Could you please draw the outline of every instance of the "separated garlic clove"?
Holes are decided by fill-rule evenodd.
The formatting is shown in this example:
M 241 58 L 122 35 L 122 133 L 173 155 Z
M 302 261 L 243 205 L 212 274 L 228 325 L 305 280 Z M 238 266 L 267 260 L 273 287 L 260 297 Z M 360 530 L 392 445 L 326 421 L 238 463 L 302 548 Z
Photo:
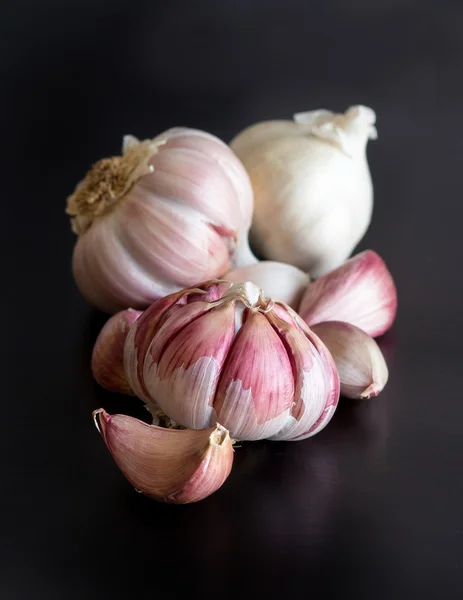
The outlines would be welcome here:
M 397 313 L 397 293 L 394 281 L 383 259 L 372 250 L 367 250 L 351 258 L 342 265 L 319 279 L 309 284 L 302 299 L 298 312 L 310 327 L 318 323 L 328 321 L 344 321 L 352 324 L 360 328 L 373 337 L 381 335 L 391 327 Z
M 367 399 L 378 395 L 387 383 L 388 377 L 388 369 L 383 355 L 375 340 L 362 330 L 348 323 L 336 321 L 329 321 L 312 326 L 313 332 L 322 340 L 330 352 L 335 362 L 339 374 L 341 386 L 341 395 L 353 399 Z
M 101 310 L 112 313 L 127 307 L 145 308 L 157 299 L 206 279 L 221 277 L 230 269 L 256 260 L 249 249 L 247 240 L 253 209 L 253 196 L 249 178 L 243 166 L 228 146 L 218 138 L 205 132 L 186 128 L 173 128 L 150 140 L 140 141 L 130 135 L 124 138 L 123 155 L 101 160 L 95 164 L 68 199 L 67 212 L 72 218 L 72 226 L 78 236 L 73 255 L 73 272 L 78 287 L 87 300 Z
M 175 422 L 190 429 L 204 429 L 218 422 L 228 429 L 233 439 L 254 440 L 266 438 L 295 440 L 314 435 L 331 420 L 339 398 L 339 379 L 333 359 L 324 345 L 289 306 L 265 297 L 264 292 L 251 282 L 208 281 L 195 288 L 187 289 L 157 301 L 135 322 L 127 337 L 124 349 L 125 374 L 132 390 L 145 401 L 147 409 L 155 416 L 159 409 Z
M 206 430 L 195 431 L 191 430 L 169 429 L 147 424 L 137 419 L 124 415 L 110 415 L 102 409 L 93 412 L 95 423 L 115 461 L 126 478 L 140 492 L 159 501 L 178 504 L 192 503 L 205 498 L 221 487 L 231 472 L 233 460 L 233 443 L 227 430 L 218 424 Z
M 267 121 L 250 126 L 235 137 L 229 144 L 244 165 L 250 177 L 254 193 L 254 215 L 251 230 L 251 245 L 265 258 L 292 264 L 310 273 L 312 277 L 318 277 L 337 267 L 346 260 L 365 233 L 370 223 L 373 205 L 373 187 L 366 156 L 367 141 L 377 137 L 375 112 L 369 107 L 359 105 L 350 107 L 344 114 L 338 114 L 325 110 L 317 110 L 294 115 L 294 120 Z
M 124 345 L 130 329 L 133 324 L 142 313 L 141 311 L 130 309 L 120 312 L 110 318 L 103 327 L 95 343 L 92 354 L 91 365 L 93 374 L 98 383 L 103 387 L 111 391 L 127 394 L 133 394 L 132 390 L 125 376 L 124 363 Z
M 293 265 L 271 261 L 260 261 L 246 266 L 229 271 L 223 278 L 231 282 L 250 281 L 260 288 L 265 290 L 266 294 L 273 299 L 281 301 L 287 304 L 293 309 L 297 309 L 300 303 L 303 294 L 309 283 L 310 279 L 309 275 L 303 272 Z

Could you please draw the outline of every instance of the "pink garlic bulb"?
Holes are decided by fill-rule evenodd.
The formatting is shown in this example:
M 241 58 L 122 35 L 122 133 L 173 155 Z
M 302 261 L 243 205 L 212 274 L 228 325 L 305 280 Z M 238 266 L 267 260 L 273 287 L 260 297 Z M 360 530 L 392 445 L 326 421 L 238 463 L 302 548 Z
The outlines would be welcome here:
M 243 440 L 271 439 L 276 440 L 299 440 L 318 433 L 330 420 L 337 405 L 340 389 L 339 377 L 333 359 L 324 344 L 288 305 L 264 297 L 262 291 L 251 282 L 239 283 L 212 281 L 203 284 L 198 288 L 186 289 L 157 301 L 134 322 L 125 340 L 124 353 L 124 366 L 127 382 L 133 393 L 141 397 L 155 417 L 160 409 L 176 423 L 191 429 L 206 429 L 218 423 L 228 429 L 232 438 Z M 112 338 L 108 337 L 107 354 L 112 355 Z M 107 386 L 108 378 L 100 377 L 99 381 Z M 94 373 L 102 372 L 94 363 Z M 120 328 L 122 340 L 127 334 Z M 112 372 L 119 373 L 120 369 L 113 367 Z
M 131 136 L 124 136 L 123 155 L 98 161 L 68 199 L 67 213 L 72 215 L 73 230 L 79 235 L 73 254 L 73 273 L 80 291 L 91 304 L 111 314 L 126 307 L 144 308 L 161 297 L 204 280 L 221 277 L 231 268 L 256 261 L 249 249 L 247 237 L 253 210 L 253 197 L 249 178 L 243 166 L 229 147 L 217 137 L 202 131 L 185 128 L 173 128 L 151 140 L 139 141 Z

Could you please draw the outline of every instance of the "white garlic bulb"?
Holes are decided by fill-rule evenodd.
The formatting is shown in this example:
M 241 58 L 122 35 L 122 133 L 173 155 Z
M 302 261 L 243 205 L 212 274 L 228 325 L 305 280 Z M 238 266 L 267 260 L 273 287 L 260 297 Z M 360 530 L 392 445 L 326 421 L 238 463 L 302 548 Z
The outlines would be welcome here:
M 336 114 L 326 110 L 318 110 L 294 115 L 294 121 L 271 121 L 255 124 L 237 135 L 230 144 L 250 175 L 254 193 L 254 216 L 251 232 L 251 243 L 264 258 L 293 264 L 314 277 L 320 276 L 340 265 L 351 253 L 366 231 L 371 219 L 373 203 L 373 188 L 366 156 L 367 139 L 376 139 L 375 112 L 370 108 L 360 105 L 351 107 L 343 114 Z
M 109 314 L 128 307 L 144 308 L 160 297 L 207 279 L 221 277 L 232 268 L 256 261 L 250 252 L 247 239 L 253 211 L 252 189 L 246 171 L 229 146 L 213 135 L 195 129 L 173 128 L 151 140 L 139 141 L 130 135 L 124 138 L 123 155 L 98 161 L 68 199 L 67 213 L 72 216 L 73 229 L 79 236 L 74 249 L 73 270 L 78 287 L 88 301 Z

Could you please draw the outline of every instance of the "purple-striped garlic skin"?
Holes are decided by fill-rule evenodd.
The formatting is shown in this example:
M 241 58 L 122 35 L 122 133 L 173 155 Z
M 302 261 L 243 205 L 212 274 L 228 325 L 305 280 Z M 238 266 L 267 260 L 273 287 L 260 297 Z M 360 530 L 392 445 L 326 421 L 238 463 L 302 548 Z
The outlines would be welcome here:
M 124 311 L 119 312 L 108 319 L 101 331 L 94 346 L 92 354 L 91 365 L 93 374 L 96 380 L 101 386 L 110 391 L 126 394 L 133 394 L 132 390 L 126 379 L 124 367 L 124 347 L 126 339 L 131 327 L 136 320 L 143 312 L 129 309 Z
M 208 496 L 221 487 L 231 472 L 233 461 L 233 444 L 227 430 L 218 424 L 206 430 L 198 431 L 183 429 L 172 429 L 150 425 L 132 417 L 120 414 L 110 415 L 102 409 L 93 412 L 95 423 L 116 463 L 126 478 L 139 492 L 159 501 L 178 504 L 196 502 Z
M 247 237 L 253 210 L 253 195 L 249 178 L 243 166 L 229 147 L 217 137 L 202 131 L 185 128 L 173 128 L 150 140 L 140 141 L 130 136 L 124 138 L 123 156 L 97 162 L 68 200 L 68 212 L 72 217 L 73 228 L 79 236 L 73 253 L 73 273 L 80 291 L 91 304 L 109 314 L 128 307 L 145 308 L 154 301 L 178 290 L 195 285 L 199 281 L 220 277 L 233 267 L 256 261 L 249 249 Z
M 397 312 L 397 290 L 393 279 L 383 259 L 374 250 L 367 250 L 354 256 L 339 267 L 313 282 L 309 284 L 302 299 L 298 312 L 309 326 L 328 321 L 341 321 L 349 323 L 361 329 L 373 337 L 380 336 L 392 326 Z
M 175 422 L 192 429 L 205 429 L 218 422 L 228 429 L 232 438 L 243 440 L 255 440 L 269 438 L 276 440 L 298 440 L 314 435 L 328 423 L 334 413 L 339 397 L 340 383 L 334 362 L 326 347 L 291 308 L 284 304 L 263 297 L 261 290 L 250 282 L 238 283 L 211 281 L 191 289 L 187 289 L 157 301 L 136 320 L 127 337 L 124 350 L 125 375 L 133 392 L 144 400 L 149 410 L 154 414 L 160 409 Z

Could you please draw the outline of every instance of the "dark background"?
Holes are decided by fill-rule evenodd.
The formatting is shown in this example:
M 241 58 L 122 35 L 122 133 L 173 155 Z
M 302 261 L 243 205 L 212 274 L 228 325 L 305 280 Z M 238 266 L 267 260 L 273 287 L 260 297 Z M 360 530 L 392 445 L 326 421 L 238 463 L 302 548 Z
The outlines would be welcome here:
M 0 597 L 6 599 L 158 598 L 164 592 L 173 597 L 293 597 L 391 599 L 461 599 L 463 595 L 463 485 L 462 310 L 463 10 L 462 2 L 390 1 L 166 0 L 162 2 L 134 0 L 3 0 L 0 11 L 1 233 L 0 237 L 2 409 L 0 423 L 1 476 Z M 150 137 L 175 124 L 203 128 L 227 140 L 250 123 L 269 118 L 290 118 L 294 112 L 322 107 L 340 111 L 358 102 L 376 109 L 379 140 L 369 144 L 369 159 L 375 186 L 374 220 L 359 249 L 372 247 L 385 258 L 397 282 L 400 304 L 396 325 L 381 343 L 390 367 L 390 383 L 378 399 L 363 403 L 343 401 L 330 425 L 316 437 L 299 443 L 247 443 L 237 451 L 233 473 L 221 491 L 195 506 L 163 506 L 136 494 L 118 471 L 92 423 L 91 410 L 100 406 L 141 416 L 144 412 L 137 401 L 107 394 L 92 381 L 89 366 L 91 346 L 104 319 L 80 298 L 69 270 L 74 239 L 64 213 L 65 199 L 93 161 L 119 152 L 122 134 Z

